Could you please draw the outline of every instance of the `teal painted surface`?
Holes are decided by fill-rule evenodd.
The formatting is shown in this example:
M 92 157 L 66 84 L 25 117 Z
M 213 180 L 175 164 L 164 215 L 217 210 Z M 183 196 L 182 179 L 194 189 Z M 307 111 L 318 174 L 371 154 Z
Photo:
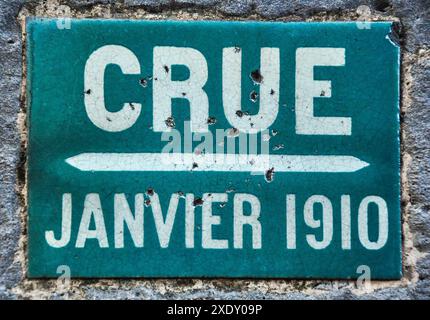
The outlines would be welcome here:
M 130 21 L 72 20 L 70 29 L 59 29 L 55 20 L 27 20 L 27 42 L 29 126 L 28 168 L 29 248 L 29 277 L 56 277 L 58 265 L 70 266 L 72 277 L 235 277 L 354 278 L 362 274 L 356 270 L 361 265 L 369 266 L 372 278 L 392 279 L 401 277 L 399 117 L 399 49 L 388 38 L 391 23 L 372 23 L 370 29 L 358 28 L 355 23 L 289 23 Z M 65 162 L 68 158 L 86 152 L 136 152 L 159 153 L 166 144 L 159 133 L 152 131 L 152 79 L 144 88 L 139 80 L 152 75 L 152 54 L 154 46 L 191 47 L 200 51 L 207 60 L 209 77 L 204 88 L 209 98 L 209 114 L 218 120 L 208 130 L 232 128 L 224 114 L 222 96 L 222 47 L 240 47 L 242 51 L 242 106 L 251 113 L 258 113 L 258 103 L 249 101 L 249 91 L 258 90 L 247 74 L 259 68 L 261 47 L 280 47 L 280 103 L 278 116 L 270 129 L 279 132 L 269 140 L 271 153 L 298 155 L 350 155 L 367 162 L 369 166 L 355 172 L 335 173 L 275 172 L 273 182 L 266 182 L 263 175 L 254 175 L 244 172 L 113 172 L 81 171 Z M 144 248 L 136 248 L 126 227 L 124 248 L 114 248 L 114 194 L 125 194 L 133 212 L 135 194 L 143 193 L 150 187 L 159 195 L 164 216 L 168 207 L 171 195 L 179 191 L 200 197 L 205 193 L 228 193 L 228 202 L 222 207 L 214 203 L 213 214 L 221 217 L 222 223 L 212 229 L 214 238 L 229 240 L 229 249 L 204 249 L 201 245 L 201 205 L 195 208 L 195 248 L 185 248 L 185 201 L 180 199 L 168 247 L 160 248 L 151 208 L 145 206 Z M 345 67 L 316 67 L 314 79 L 332 81 L 332 98 L 314 100 L 315 114 L 321 116 L 352 117 L 352 132 L 351 136 L 299 135 L 295 133 L 295 53 L 298 47 L 332 47 L 345 48 Z M 85 110 L 84 66 L 89 56 L 100 47 L 111 44 L 120 45 L 131 50 L 140 61 L 141 75 L 123 75 L 117 66 L 108 66 L 105 75 L 105 102 L 110 111 L 118 111 L 126 101 L 142 103 L 142 112 L 136 123 L 129 129 L 114 133 L 101 130 L 90 121 Z M 378 251 L 364 248 L 358 237 L 358 208 L 361 200 L 371 194 L 385 199 L 388 210 L 388 240 Z M 251 229 L 244 228 L 243 249 L 233 248 L 233 196 L 238 193 L 255 194 L 261 204 L 262 249 L 252 249 Z M 318 250 L 309 245 L 306 236 L 314 234 L 319 241 L 322 236 L 321 228 L 311 229 L 305 222 L 303 216 L 304 202 L 313 195 L 325 195 L 333 205 L 333 238 L 326 248 Z M 100 196 L 109 247 L 101 249 L 97 240 L 87 239 L 84 249 L 75 247 L 85 196 L 94 192 Z M 70 242 L 62 248 L 52 248 L 46 241 L 45 232 L 51 230 L 60 238 L 62 197 L 65 192 L 72 195 L 72 229 Z M 342 195 L 351 195 L 351 249 L 341 249 L 340 199 Z M 286 194 L 296 194 L 296 249 L 286 249 Z M 189 109 L 185 99 L 174 99 L 172 110 L 177 129 L 183 130 L 183 122 L 189 120 Z M 378 216 L 374 206 L 369 206 L 369 239 L 377 238 Z M 171 73 L 179 79 L 187 77 L 187 70 L 179 67 Z M 315 206 L 315 219 L 321 219 L 321 207 Z M 284 149 L 272 150 L 273 146 L 284 144 Z

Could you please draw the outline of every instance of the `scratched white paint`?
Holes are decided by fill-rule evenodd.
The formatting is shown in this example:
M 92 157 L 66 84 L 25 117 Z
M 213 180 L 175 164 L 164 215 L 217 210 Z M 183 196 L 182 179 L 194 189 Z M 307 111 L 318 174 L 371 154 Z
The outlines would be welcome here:
M 229 200 L 229 193 L 204 193 L 202 199 L 202 223 L 201 228 L 195 226 L 195 195 L 190 193 L 184 196 L 177 193 L 171 194 L 167 212 L 163 212 L 158 194 L 147 195 L 151 203 L 147 206 L 144 202 L 144 194 L 138 192 L 135 197 L 134 213 L 130 208 L 127 198 L 124 194 L 114 194 L 113 198 L 114 208 L 114 248 L 124 248 L 125 225 L 132 238 L 134 247 L 144 247 L 145 207 L 150 207 L 155 225 L 150 223 L 157 234 L 161 248 L 168 248 L 173 230 L 179 217 L 185 217 L 185 248 L 194 248 L 195 232 L 200 229 L 201 235 L 201 244 L 203 249 L 228 249 L 230 245 L 228 239 L 213 238 L 213 228 L 225 223 L 221 215 L 214 214 L 213 207 L 217 202 L 226 204 Z M 388 211 L 386 202 L 383 198 L 373 195 L 364 197 L 360 202 L 358 213 L 351 214 L 351 206 L 350 195 L 342 195 L 340 199 L 341 205 L 340 223 L 342 227 L 340 234 L 343 250 L 351 250 L 351 234 L 350 229 L 352 216 L 356 219 L 358 231 L 358 237 L 362 246 L 369 250 L 378 250 L 385 246 L 388 238 Z M 316 237 L 313 231 L 307 232 L 305 236 L 308 245 L 315 250 L 320 250 L 328 247 L 334 238 L 334 232 L 333 207 L 332 200 L 323 195 L 312 195 L 304 202 L 303 213 L 296 212 L 296 194 L 286 194 L 286 249 L 296 250 L 297 228 L 296 219 L 302 216 L 306 225 L 312 229 L 322 229 L 322 239 Z M 245 225 L 250 228 L 252 235 L 252 249 L 262 249 L 262 226 L 260 221 L 261 207 L 259 199 L 254 194 L 238 193 L 233 195 L 233 248 L 242 249 L 244 240 L 243 229 Z M 75 248 L 84 248 L 88 239 L 97 239 L 100 248 L 109 248 L 105 222 L 111 215 L 104 215 L 99 193 L 86 194 L 84 202 L 84 207 L 76 238 Z M 45 232 L 45 238 L 49 246 L 56 248 L 62 248 L 69 244 L 73 228 L 71 220 L 72 206 L 72 198 L 70 194 L 63 194 L 61 232 L 60 239 L 56 241 L 53 230 Z M 376 240 L 370 240 L 369 236 L 368 219 L 370 203 L 376 205 L 378 217 L 378 234 Z M 180 198 L 185 198 L 185 214 L 177 214 Z M 322 217 L 314 215 L 314 204 L 320 204 L 322 208 Z M 244 214 L 244 206 L 245 202 L 251 210 Z M 90 224 L 93 219 L 95 227 L 90 229 Z
M 222 81 L 223 88 L 222 92 L 224 111 L 227 119 L 232 126 L 242 132 L 251 133 L 262 131 L 269 128 L 274 122 L 278 114 L 279 104 L 280 70 L 280 59 L 279 48 L 261 48 L 261 62 L 260 72 L 262 76 L 262 80 L 260 84 L 260 97 L 259 112 L 254 115 L 250 115 L 246 117 L 238 117 L 236 112 L 242 110 L 241 92 L 242 74 L 242 50 L 238 50 L 235 47 L 223 48 Z
M 125 103 L 120 111 L 115 112 L 111 112 L 106 109 L 104 95 L 104 74 L 107 65 L 112 64 L 118 65 L 121 69 L 122 73 L 127 74 L 141 74 L 139 61 L 132 51 L 123 46 L 115 45 L 106 45 L 93 52 L 88 59 L 85 66 L 84 79 L 85 93 L 84 101 L 87 114 L 92 123 L 101 129 L 110 132 L 117 132 L 125 130 L 129 128 L 135 123 L 139 116 L 141 111 L 141 104 L 137 103 Z
M 249 172 L 257 170 L 255 169 L 267 170 L 274 167 L 277 172 L 354 172 L 368 166 L 368 163 L 352 156 L 322 156 L 300 155 L 253 155 L 231 154 L 220 154 L 170 153 L 166 154 L 160 153 L 84 153 L 65 159 L 68 164 L 83 171 L 187 171 L 191 170 L 196 171 L 226 171 Z
M 307 135 L 351 135 L 351 118 L 347 117 L 318 117 L 314 116 L 314 98 L 327 98 L 331 97 L 331 81 L 325 80 L 314 80 L 314 66 L 345 66 L 345 48 L 298 48 L 296 51 L 296 74 L 295 78 L 296 84 L 296 133 Z
M 209 110 L 209 103 L 207 93 L 202 89 L 208 78 L 208 71 L 207 62 L 204 56 L 198 50 L 191 48 L 167 47 L 154 47 L 153 52 L 153 106 L 153 130 L 156 132 L 170 131 L 172 129 L 164 123 L 172 114 L 171 100 L 174 98 L 184 98 L 188 99 L 190 105 L 191 127 L 194 132 L 208 132 L 208 126 L 207 122 Z M 171 76 L 172 65 L 183 65 L 187 67 L 189 71 L 189 75 L 188 79 L 180 81 L 172 81 Z

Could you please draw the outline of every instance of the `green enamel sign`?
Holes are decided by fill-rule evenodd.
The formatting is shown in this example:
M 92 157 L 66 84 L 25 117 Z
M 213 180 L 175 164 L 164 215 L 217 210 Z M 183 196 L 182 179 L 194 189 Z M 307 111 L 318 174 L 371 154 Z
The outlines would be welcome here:
M 26 26 L 27 44 L 28 158 L 28 273 L 30 277 L 55 277 L 67 267 L 72 277 L 221 277 L 292 278 L 355 278 L 366 275 L 376 279 L 397 279 L 401 277 L 399 112 L 399 48 L 393 39 L 391 22 L 339 22 L 317 23 L 138 21 L 105 20 L 29 19 Z

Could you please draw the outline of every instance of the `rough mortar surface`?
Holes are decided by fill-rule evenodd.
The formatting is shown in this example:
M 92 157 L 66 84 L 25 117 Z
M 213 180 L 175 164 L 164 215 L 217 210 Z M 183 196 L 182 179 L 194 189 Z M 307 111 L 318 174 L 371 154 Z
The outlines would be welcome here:
M 430 48 L 430 3 L 426 0 L 188 0 L 62 0 L 0 0 L 0 299 L 430 299 L 430 180 Z M 23 67 L 22 22 L 26 16 L 61 17 L 65 14 L 58 9 L 59 5 L 68 6 L 71 17 L 90 18 L 170 19 L 193 20 L 201 19 L 232 20 L 309 21 L 355 20 L 363 18 L 357 8 L 364 4 L 371 10 L 367 20 L 391 20 L 400 22 L 399 41 L 402 52 L 401 100 L 402 156 L 403 279 L 399 281 L 372 281 L 370 286 L 358 286 L 355 281 L 343 281 L 184 279 L 123 280 L 119 279 L 62 281 L 58 280 L 30 280 L 26 278 L 26 206 L 25 191 L 25 98 L 22 93 L 25 85 L 25 71 Z

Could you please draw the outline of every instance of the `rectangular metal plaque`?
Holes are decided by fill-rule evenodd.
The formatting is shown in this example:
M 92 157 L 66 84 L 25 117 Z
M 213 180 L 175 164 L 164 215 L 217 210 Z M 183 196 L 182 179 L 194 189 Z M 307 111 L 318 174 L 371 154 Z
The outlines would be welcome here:
M 391 22 L 340 22 L 292 23 L 29 19 L 26 26 L 27 41 L 28 161 L 29 258 L 28 271 L 29 277 L 54 277 L 68 268 L 72 277 L 172 277 L 353 278 L 364 276 L 381 279 L 401 278 L 399 115 L 399 47 L 393 39 Z

